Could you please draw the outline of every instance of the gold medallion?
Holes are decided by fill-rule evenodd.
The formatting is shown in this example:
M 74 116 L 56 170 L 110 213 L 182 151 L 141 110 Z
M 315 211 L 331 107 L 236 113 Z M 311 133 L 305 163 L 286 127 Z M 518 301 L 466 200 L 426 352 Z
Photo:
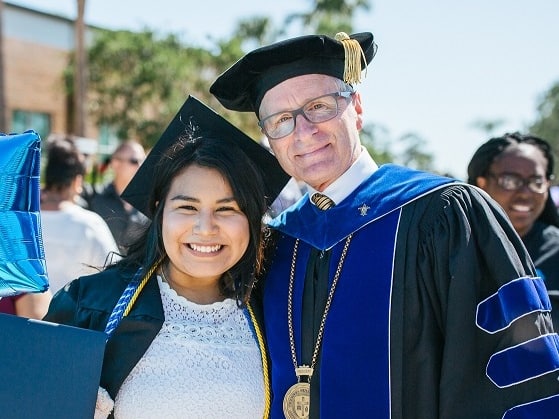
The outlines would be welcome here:
M 295 268 L 299 238 L 295 242 L 290 272 L 288 294 L 288 322 L 289 340 L 292 360 L 298 382 L 290 387 L 285 394 L 283 401 L 283 411 L 286 419 L 308 419 L 310 412 L 310 381 L 312 377 L 321 345 L 326 317 L 329 311 L 331 303 L 352 236 L 351 233 L 347 238 L 334 276 L 326 302 L 315 344 L 310 365 L 304 365 L 298 366 L 295 347 L 295 342 L 293 328 L 293 288 L 295 273 Z M 301 382 L 301 377 L 307 378 Z
M 291 386 L 285 394 L 283 402 L 283 411 L 286 419 L 306 419 L 309 417 L 310 399 L 310 384 L 306 382 L 300 382 Z

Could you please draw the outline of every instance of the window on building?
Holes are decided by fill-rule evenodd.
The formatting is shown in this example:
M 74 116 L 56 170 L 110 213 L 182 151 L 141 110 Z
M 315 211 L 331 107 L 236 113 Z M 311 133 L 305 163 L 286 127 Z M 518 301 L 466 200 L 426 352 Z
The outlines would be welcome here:
M 31 129 L 37 132 L 41 137 L 46 139 L 51 131 L 51 118 L 50 114 L 46 113 L 18 110 L 14 110 L 12 114 L 12 120 L 11 122 L 12 132 L 21 133 L 27 130 Z
M 114 128 L 107 124 L 104 123 L 99 126 L 98 147 L 98 153 L 103 157 L 109 157 L 118 145 L 119 141 Z

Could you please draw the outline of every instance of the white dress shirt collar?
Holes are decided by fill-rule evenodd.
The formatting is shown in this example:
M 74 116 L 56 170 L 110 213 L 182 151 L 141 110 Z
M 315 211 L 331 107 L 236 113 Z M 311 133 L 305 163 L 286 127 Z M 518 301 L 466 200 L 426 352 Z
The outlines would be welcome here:
M 350 168 L 324 190 L 321 193 L 331 198 L 336 203 L 340 203 L 366 179 L 376 171 L 378 167 L 366 149 L 362 146 L 362 150 L 358 158 L 350 167 Z M 313 188 L 308 185 L 306 186 L 310 197 L 317 191 Z

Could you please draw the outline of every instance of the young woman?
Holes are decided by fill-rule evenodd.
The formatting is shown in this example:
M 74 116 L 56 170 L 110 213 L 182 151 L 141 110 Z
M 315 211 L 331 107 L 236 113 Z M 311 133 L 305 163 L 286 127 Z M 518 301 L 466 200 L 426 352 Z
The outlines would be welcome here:
M 111 410 L 115 418 L 258 418 L 267 417 L 269 397 L 265 356 L 261 332 L 248 299 L 262 262 L 263 236 L 261 220 L 267 208 L 265 197 L 272 194 L 256 161 L 248 157 L 244 148 L 222 138 L 190 130 L 185 134 L 171 136 L 172 145 L 162 153 L 152 152 L 130 185 L 149 192 L 149 199 L 130 200 L 151 218 L 151 224 L 122 260 L 98 274 L 79 278 L 53 299 L 46 320 L 106 331 L 109 336 L 102 373 L 97 413 L 107 415 Z M 264 164 L 268 175 L 276 170 L 267 159 Z M 219 119 L 216 113 L 209 120 Z
M 544 279 L 553 307 L 552 313 L 555 329 L 559 329 L 559 216 L 549 192 L 554 171 L 554 158 L 550 144 L 539 137 L 517 133 L 510 133 L 489 140 L 478 148 L 468 166 L 468 182 L 484 189 L 491 197 L 497 201 L 507 214 L 514 228 L 521 238 L 529 253 L 540 276 Z

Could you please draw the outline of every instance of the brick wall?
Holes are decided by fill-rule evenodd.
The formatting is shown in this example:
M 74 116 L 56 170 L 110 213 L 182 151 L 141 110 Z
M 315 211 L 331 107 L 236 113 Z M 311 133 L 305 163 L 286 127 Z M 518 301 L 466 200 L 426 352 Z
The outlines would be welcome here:
M 9 121 L 13 110 L 21 110 L 47 113 L 51 115 L 52 132 L 65 133 L 68 125 L 67 116 L 67 100 L 62 77 L 68 61 L 68 52 L 44 45 L 39 45 L 26 41 L 10 38 L 4 38 L 4 51 L 6 102 Z

